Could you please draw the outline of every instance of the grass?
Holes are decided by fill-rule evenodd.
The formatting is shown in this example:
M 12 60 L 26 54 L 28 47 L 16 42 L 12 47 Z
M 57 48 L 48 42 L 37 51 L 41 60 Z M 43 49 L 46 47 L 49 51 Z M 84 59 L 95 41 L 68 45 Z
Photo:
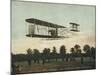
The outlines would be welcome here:
M 72 61 L 68 62 L 64 61 L 65 62 L 60 61 L 56 62 L 56 61 L 45 63 L 44 66 L 41 62 L 40 64 L 36 63 L 35 64 L 32 60 L 32 64 L 30 67 L 27 62 L 27 61 L 23 62 L 18 62 L 14 63 L 17 65 L 21 65 L 21 69 L 20 73 L 31 73 L 42 72 L 55 71 L 64 71 L 75 70 L 88 69 L 95 69 L 95 61 L 84 61 L 84 62 L 82 65 L 80 61 Z M 19 73 L 18 71 L 17 73 Z

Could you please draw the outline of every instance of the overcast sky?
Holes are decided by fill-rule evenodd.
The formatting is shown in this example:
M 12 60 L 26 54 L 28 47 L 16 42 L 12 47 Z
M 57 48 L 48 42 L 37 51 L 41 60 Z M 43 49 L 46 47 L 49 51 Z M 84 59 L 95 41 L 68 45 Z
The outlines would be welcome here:
M 80 24 L 80 33 L 83 33 L 79 35 L 82 36 L 88 36 L 92 38 L 94 41 L 95 37 L 94 39 L 95 31 L 95 6 L 90 6 L 76 5 L 60 4 L 43 3 L 29 2 L 12 1 L 12 46 L 13 52 L 14 50 L 16 54 L 16 51 L 20 53 L 20 52 L 22 48 L 24 53 L 25 50 L 23 49 L 27 49 L 30 44 L 33 45 L 31 44 L 37 43 L 37 47 L 39 45 L 41 45 L 39 41 L 38 40 L 38 44 L 36 40 L 35 42 L 30 41 L 30 42 L 25 40 L 27 39 L 28 40 L 25 35 L 26 35 L 27 29 L 26 31 L 27 23 L 26 24 L 25 19 L 30 18 L 34 18 L 46 21 L 57 24 L 67 27 L 68 27 L 70 22 L 74 22 Z M 27 45 L 26 48 L 22 47 L 21 44 L 23 44 L 24 43 L 31 43 Z M 31 39 L 29 37 L 29 40 L 34 40 L 33 38 Z M 18 46 L 19 44 L 20 43 L 20 46 Z M 36 47 L 35 45 L 33 48 Z M 20 42 L 17 42 L 19 41 L 20 39 Z M 93 35 L 93 39 L 92 37 Z M 79 38 L 78 36 L 77 38 Z M 95 44 L 94 42 L 93 44 Z M 49 43 L 50 45 L 50 42 Z

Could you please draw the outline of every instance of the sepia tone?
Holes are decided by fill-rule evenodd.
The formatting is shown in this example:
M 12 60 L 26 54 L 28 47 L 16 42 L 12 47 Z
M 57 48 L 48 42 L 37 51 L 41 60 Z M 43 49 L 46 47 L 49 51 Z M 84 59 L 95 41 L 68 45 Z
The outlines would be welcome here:
M 95 19 L 95 6 L 89 5 L 82 5 L 68 4 L 52 3 L 38 2 L 34 2 L 22 1 L 12 0 L 11 5 L 11 35 L 11 62 L 11 73 L 12 75 L 21 74 L 36 73 L 49 72 L 53 72 L 79 70 L 83 70 L 96 69 L 96 39 L 95 34 L 96 36 L 95 27 L 96 26 Z

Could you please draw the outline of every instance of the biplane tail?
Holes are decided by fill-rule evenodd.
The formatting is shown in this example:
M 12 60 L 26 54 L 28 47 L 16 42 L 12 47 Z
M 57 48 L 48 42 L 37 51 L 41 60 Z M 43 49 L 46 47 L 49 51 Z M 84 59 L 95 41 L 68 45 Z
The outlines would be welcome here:
M 80 25 L 79 24 L 70 22 L 71 26 L 71 27 L 70 31 L 79 32 L 80 31 L 79 28 Z

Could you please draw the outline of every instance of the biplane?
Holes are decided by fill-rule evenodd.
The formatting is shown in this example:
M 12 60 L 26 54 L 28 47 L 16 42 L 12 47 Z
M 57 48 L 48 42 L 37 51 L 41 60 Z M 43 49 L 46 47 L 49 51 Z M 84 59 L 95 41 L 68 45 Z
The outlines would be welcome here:
M 60 34 L 60 30 L 66 29 L 66 27 L 61 25 L 56 24 L 41 20 L 33 18 L 28 18 L 30 19 L 25 19 L 25 20 L 28 24 L 28 33 L 25 35 L 28 37 L 34 37 L 47 38 L 65 38 L 65 36 Z M 70 31 L 78 31 L 77 25 L 78 27 L 78 25 L 73 23 L 69 23 L 72 24 L 73 28 L 71 29 L 74 29 Z M 66 34 L 67 34 L 67 33 L 66 32 Z
M 71 26 L 71 30 L 70 31 L 80 32 L 79 31 L 79 27 L 80 25 L 79 24 L 70 22 Z

